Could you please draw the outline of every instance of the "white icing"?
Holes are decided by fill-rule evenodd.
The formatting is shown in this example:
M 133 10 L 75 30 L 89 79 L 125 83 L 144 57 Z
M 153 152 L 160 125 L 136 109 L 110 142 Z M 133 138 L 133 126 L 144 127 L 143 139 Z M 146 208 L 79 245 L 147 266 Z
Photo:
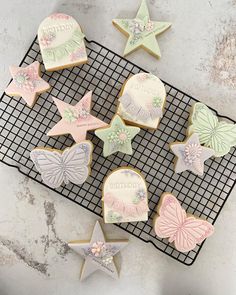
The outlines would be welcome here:
M 75 64 L 85 63 L 87 60 L 87 56 L 84 42 L 83 40 L 84 36 L 79 25 L 73 17 L 60 13 L 56 13 L 47 17 L 40 25 L 38 31 L 38 38 L 41 52 L 43 60 L 46 70 L 52 70 L 58 68 L 65 68 Z
M 142 221 L 146 221 L 148 218 L 147 191 L 145 180 L 135 170 L 128 168 L 120 168 L 110 174 L 105 181 L 103 189 L 103 199 L 104 219 L 105 223 L 127 222 Z M 114 212 L 114 216 L 118 216 L 118 219 L 112 221 L 109 217 L 109 212 Z M 111 207 L 111 203 L 116 204 Z
M 156 129 L 162 116 L 166 95 L 166 93 L 164 85 L 159 78 L 151 74 L 144 73 L 140 73 L 133 76 L 127 81 L 123 90 L 122 96 L 124 99 L 121 98 L 120 103 L 118 109 L 118 113 L 123 119 L 133 123 L 147 127 Z M 154 98 L 157 98 L 161 100 L 160 107 L 156 108 L 154 107 L 153 102 Z M 127 102 L 123 101 L 127 99 Z

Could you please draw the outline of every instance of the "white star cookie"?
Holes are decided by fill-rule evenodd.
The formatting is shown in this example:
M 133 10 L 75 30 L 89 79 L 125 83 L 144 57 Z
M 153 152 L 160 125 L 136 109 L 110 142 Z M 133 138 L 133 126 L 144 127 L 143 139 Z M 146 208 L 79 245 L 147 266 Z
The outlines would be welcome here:
M 118 240 L 106 241 L 103 231 L 99 222 L 97 221 L 94 228 L 90 241 L 72 241 L 68 243 L 69 247 L 73 249 L 75 252 L 84 257 L 85 261 L 81 271 L 80 279 L 83 280 L 85 279 L 93 273 L 98 270 L 100 270 L 104 272 L 115 279 L 118 278 L 118 272 L 116 266 L 114 262 L 114 256 L 123 248 L 128 244 L 128 240 Z

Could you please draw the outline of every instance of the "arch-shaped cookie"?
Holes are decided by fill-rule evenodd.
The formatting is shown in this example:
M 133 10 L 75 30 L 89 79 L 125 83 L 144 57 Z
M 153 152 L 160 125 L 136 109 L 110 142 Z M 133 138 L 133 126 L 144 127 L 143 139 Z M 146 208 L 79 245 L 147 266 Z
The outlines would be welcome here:
M 60 13 L 54 13 L 43 20 L 39 27 L 38 32 L 38 39 L 43 60 L 46 70 L 51 71 L 62 69 L 82 64 L 87 62 L 87 55 L 84 40 L 85 35 L 82 32 L 80 26 L 74 18 L 68 15 Z

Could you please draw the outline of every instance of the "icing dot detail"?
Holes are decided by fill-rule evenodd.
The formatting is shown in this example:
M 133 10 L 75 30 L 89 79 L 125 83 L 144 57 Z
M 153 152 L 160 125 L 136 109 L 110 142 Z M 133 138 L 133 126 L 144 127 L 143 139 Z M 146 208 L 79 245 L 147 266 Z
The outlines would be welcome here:
M 128 141 L 130 140 L 130 132 L 129 134 L 128 130 L 124 129 L 119 129 L 121 130 L 118 130 L 116 134 L 117 134 L 117 142 L 120 144 L 124 144 Z
M 185 161 L 188 165 L 192 165 L 192 164 L 196 159 L 200 158 L 202 151 L 202 147 L 196 143 L 191 143 L 185 146 L 185 148 L 184 153 L 185 151 Z

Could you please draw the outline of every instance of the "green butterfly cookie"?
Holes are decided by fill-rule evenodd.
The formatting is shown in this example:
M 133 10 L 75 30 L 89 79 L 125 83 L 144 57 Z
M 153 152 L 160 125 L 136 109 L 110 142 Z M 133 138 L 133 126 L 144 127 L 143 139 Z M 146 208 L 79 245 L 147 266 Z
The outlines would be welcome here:
M 208 147 L 212 148 L 215 152 L 215 157 L 220 157 L 226 155 L 230 150 L 230 148 L 236 145 L 236 125 L 234 124 L 228 123 L 224 121 L 218 121 L 218 119 L 213 113 L 205 104 L 201 103 L 195 103 L 193 106 L 193 110 L 190 119 L 191 124 L 188 129 L 188 135 L 195 133 L 197 133 L 199 137 L 200 143 Z

